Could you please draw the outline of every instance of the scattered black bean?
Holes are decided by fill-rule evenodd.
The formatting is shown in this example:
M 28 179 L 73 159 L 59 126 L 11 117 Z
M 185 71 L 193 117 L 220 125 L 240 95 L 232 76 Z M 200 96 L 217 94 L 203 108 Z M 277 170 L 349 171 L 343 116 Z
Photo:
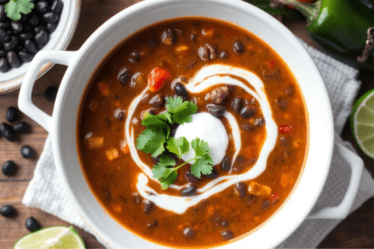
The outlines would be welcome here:
M 17 167 L 15 163 L 13 163 L 15 162 L 10 160 L 8 161 L 7 161 L 3 164 L 2 169 L 3 174 L 7 176 L 11 176 L 15 174 L 17 171 Z
M 10 51 L 14 49 L 17 45 L 19 40 L 18 39 L 16 36 L 13 36 L 11 37 L 9 42 L 4 43 L 4 48 L 6 51 Z
M 282 146 L 287 147 L 289 147 L 291 145 L 292 141 L 291 137 L 287 136 L 281 136 L 280 138 L 280 142 Z
M 16 133 L 22 133 L 27 131 L 28 129 L 28 124 L 24 122 L 19 122 L 21 123 L 17 123 L 13 125 L 13 131 Z
M 5 8 L 4 5 L 0 4 L 0 22 L 4 21 L 6 18 Z
M 59 21 L 59 17 L 56 13 L 52 12 L 48 12 L 43 15 L 43 20 L 48 23 L 55 23 Z
M 220 225 L 223 227 L 228 227 L 229 225 L 228 221 L 224 220 L 222 221 L 221 221 Z
M 0 29 L 6 29 L 10 27 L 10 22 L 5 22 L 7 21 L 3 22 L 0 22 Z
M 161 39 L 162 43 L 166 44 L 167 45 L 174 45 L 176 43 L 177 39 L 176 33 L 171 29 L 170 28 L 168 29 L 163 31 L 163 33 L 161 35 Z
M 53 86 L 49 87 L 44 91 L 44 96 L 48 101 L 53 102 L 55 100 L 57 93 L 58 90 L 57 87 Z
M 227 157 L 225 157 L 222 161 L 220 165 L 222 170 L 227 171 L 229 171 L 231 167 L 231 160 Z
M 147 42 L 145 42 L 147 46 L 151 48 L 155 48 L 159 45 L 159 41 L 155 39 L 151 38 L 147 40 L 145 41 Z
M 246 196 L 247 192 L 247 188 L 246 184 L 243 183 L 243 182 L 239 182 L 235 184 L 235 187 L 236 189 L 239 193 L 240 198 L 242 198 L 242 199 Z
M 183 84 L 178 82 L 178 83 L 175 84 L 174 89 L 174 90 L 178 96 L 182 97 L 185 101 L 186 100 L 189 98 L 189 95 L 184 85 Z
M 222 51 L 221 51 L 219 56 L 220 56 L 221 59 L 225 59 L 228 58 L 229 54 L 226 50 Z
M 28 51 L 33 54 L 36 54 L 38 51 L 38 49 L 35 44 L 32 40 L 26 40 L 24 44 L 24 46 L 26 49 Z
M 287 110 L 288 105 L 288 101 L 281 97 L 279 97 L 276 101 L 280 110 L 284 111 Z
M 36 11 L 40 13 L 45 13 L 48 9 L 48 4 L 45 0 L 41 0 L 37 2 L 35 6 Z
M 197 37 L 197 34 L 196 33 L 192 33 L 190 36 L 190 38 L 192 41 L 196 41 Z
M 16 34 L 22 32 L 23 28 L 23 26 L 20 22 L 16 22 L 12 21 L 11 23 L 11 27 Z
M 125 111 L 120 108 L 116 109 L 114 112 L 114 116 L 117 120 L 122 121 L 125 119 L 126 115 L 125 116 Z
M 34 55 L 30 53 L 24 51 L 20 51 L 19 53 L 18 51 L 18 55 L 22 62 L 24 63 L 29 62 L 33 59 Z
M 118 79 L 123 86 L 127 85 L 130 79 L 131 72 L 125 67 L 126 68 L 123 68 L 120 72 L 118 76 Z
M 140 61 L 141 57 L 141 54 L 139 52 L 135 51 L 134 51 L 129 54 L 129 58 L 128 60 L 133 63 L 135 63 L 139 61 Z
M 254 125 L 258 127 L 262 127 L 265 123 L 265 120 L 262 118 L 257 118 L 256 120 L 255 118 Z
M 210 57 L 208 48 L 205 46 L 201 46 L 197 49 L 199 50 L 197 51 L 199 56 L 202 61 L 207 61 L 209 58 Z
M 1 49 L 0 50 L 0 59 L 2 57 L 6 57 L 6 53 L 7 54 L 5 50 Z
M 181 190 L 180 192 L 181 196 L 192 196 L 196 194 L 197 190 L 196 186 L 191 184 L 190 186 L 182 189 Z
M 243 99 L 239 97 L 235 97 L 232 101 L 231 105 L 233 109 L 236 113 L 240 113 L 241 110 L 243 105 Z
M 144 200 L 143 203 L 143 210 L 145 214 L 149 214 L 153 209 L 154 208 L 154 204 L 153 202 L 148 200 Z
M 255 199 L 255 195 L 251 194 L 250 194 L 247 200 L 247 206 L 250 206 L 254 203 Z
M 187 70 L 192 68 L 196 65 L 197 61 L 198 60 L 191 60 L 188 64 L 186 68 L 187 68 Z
M 271 201 L 268 200 L 264 201 L 261 205 L 261 209 L 263 209 L 263 210 L 268 208 L 270 206 L 270 202 Z
M 8 141 L 13 142 L 14 142 L 16 138 L 16 134 L 13 130 L 11 126 L 6 123 L 1 123 L 0 126 L 0 132 Z
M 295 89 L 293 85 L 289 85 L 291 86 L 286 87 L 285 93 L 289 96 L 291 97 L 294 96 Z
M 214 89 L 206 95 L 205 99 L 206 101 L 210 101 L 214 104 L 218 105 L 222 104 L 223 100 L 229 96 L 229 91 L 228 87 L 224 86 L 221 87 L 218 87 Z
M 14 215 L 16 211 L 14 207 L 10 205 L 6 205 L 2 206 L 0 210 L 0 214 L 4 217 L 10 217 Z
M 245 106 L 245 107 L 241 109 L 240 114 L 241 117 L 244 118 L 248 118 L 254 116 L 256 113 L 256 109 L 254 107 L 250 106 Z
M 139 194 L 135 194 L 134 196 L 133 194 L 133 202 L 137 204 L 140 204 L 141 202 L 141 198 Z
M 17 68 L 21 66 L 21 62 L 18 57 L 16 53 L 13 51 L 11 51 L 7 53 L 7 58 L 9 63 L 12 68 Z
M 201 181 L 201 179 L 194 176 L 190 171 L 186 171 L 185 176 L 186 180 L 192 183 L 197 183 Z
M 18 110 L 14 107 L 9 107 L 6 111 L 5 117 L 7 120 L 7 121 L 11 122 L 15 122 L 18 118 Z
M 160 94 L 158 94 L 154 96 L 149 100 L 149 105 L 150 103 L 153 107 L 158 108 L 162 107 L 164 104 L 164 97 Z
M 227 240 L 231 240 L 234 236 L 233 232 L 230 230 L 226 230 L 222 232 L 221 231 L 221 235 L 223 239 Z
M 152 221 L 151 221 L 147 223 L 147 227 L 150 228 L 156 227 L 158 225 L 158 221 L 156 220 Z
M 52 5 L 51 7 L 51 11 L 52 11 L 57 14 L 61 14 L 63 7 L 64 4 L 63 3 L 61 0 L 55 0 Z
M 184 229 L 183 232 L 184 236 L 187 238 L 191 238 L 193 237 L 195 233 L 193 229 L 194 228 L 188 227 Z
M 32 26 L 34 26 L 34 27 L 39 25 L 40 24 L 40 20 L 38 16 L 39 15 L 33 14 L 29 20 L 29 24 Z
M 218 173 L 216 169 L 214 168 L 213 167 L 212 173 L 208 175 L 205 175 L 205 177 L 212 179 L 216 178 L 218 175 Z
M 225 111 L 225 107 L 223 105 L 207 104 L 206 107 L 209 113 L 214 116 L 218 118 L 222 116 L 223 115 Z
M 26 228 L 31 232 L 34 232 L 40 229 L 40 226 L 34 217 L 31 216 L 26 219 L 25 224 Z
M 47 23 L 46 28 L 49 33 L 53 33 L 56 29 L 57 28 L 57 24 L 55 23 Z
M 217 47 L 209 44 L 205 44 L 205 47 L 207 47 L 209 51 L 209 59 L 213 60 L 217 58 L 219 55 L 218 56 L 218 51 Z
M 0 58 L 0 72 L 6 73 L 4 72 L 8 71 L 9 67 L 7 60 L 4 58 Z
M 234 41 L 233 50 L 236 54 L 243 54 L 244 52 L 244 46 L 242 42 L 238 41 L 236 41 L 235 43 Z
M 48 34 L 45 30 L 41 30 L 40 32 L 36 34 L 34 39 L 38 47 L 40 48 L 44 47 L 47 43 L 49 39 Z
M 21 148 L 21 153 L 22 157 L 27 158 L 31 158 L 35 157 L 35 153 L 33 149 L 30 146 L 26 145 Z
M 32 32 L 29 31 L 21 34 L 19 35 L 21 36 L 19 36 L 21 40 L 25 41 L 26 40 L 31 39 L 33 35 Z
M 34 28 L 34 33 L 37 34 L 41 32 L 42 31 L 46 31 L 45 26 L 44 25 L 40 25 L 35 27 Z
M 247 131 L 253 131 L 255 128 L 255 126 L 251 124 L 243 124 L 240 126 L 242 130 Z

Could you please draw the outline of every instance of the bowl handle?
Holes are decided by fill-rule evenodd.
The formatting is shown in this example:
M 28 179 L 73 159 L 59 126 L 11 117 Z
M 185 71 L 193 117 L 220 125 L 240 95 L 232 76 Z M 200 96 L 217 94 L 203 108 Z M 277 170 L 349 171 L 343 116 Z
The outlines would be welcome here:
M 347 189 L 346 193 L 342 201 L 338 206 L 334 207 L 327 207 L 315 213 L 308 216 L 308 219 L 343 219 L 347 217 L 351 209 L 361 182 L 362 175 L 364 167 L 363 160 L 357 155 L 343 145 L 339 136 L 340 135 L 335 134 L 335 138 L 336 152 L 350 165 L 351 169 L 351 175 L 350 182 Z
M 31 98 L 32 94 L 33 87 L 39 71 L 42 66 L 47 63 L 56 63 L 68 66 L 71 60 L 76 52 L 58 51 L 39 51 L 36 55 L 32 61 L 27 71 L 21 87 L 18 101 L 19 109 L 24 113 L 35 121 L 39 124 L 50 133 L 50 130 L 52 121 L 52 117 L 47 114 L 34 105 Z

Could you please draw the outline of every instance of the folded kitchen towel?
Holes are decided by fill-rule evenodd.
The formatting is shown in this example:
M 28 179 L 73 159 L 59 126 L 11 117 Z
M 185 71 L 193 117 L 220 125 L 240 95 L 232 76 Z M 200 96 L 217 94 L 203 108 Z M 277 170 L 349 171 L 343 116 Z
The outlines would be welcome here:
M 52 153 L 51 138 L 48 137 L 45 144 L 44 150 L 37 164 L 33 178 L 30 183 L 23 199 L 23 204 L 30 207 L 35 207 L 52 214 L 85 230 L 91 232 L 75 211 L 59 180 L 55 167 Z M 313 58 L 319 69 L 324 79 L 331 101 L 335 125 L 335 133 L 340 134 L 347 119 L 350 113 L 353 101 L 360 86 L 360 82 L 356 79 L 358 71 L 346 65 L 341 63 L 313 48 L 305 44 L 304 45 Z M 333 206 L 338 205 L 344 195 L 350 179 L 350 167 L 346 162 L 337 152 L 335 148 L 330 170 L 328 178 L 323 191 L 316 204 L 314 210 L 318 210 L 322 207 Z M 340 221 L 338 220 L 326 220 L 318 219 L 316 220 L 305 220 L 299 228 L 286 240 L 278 247 L 287 248 L 315 248 L 323 239 Z M 356 209 L 365 201 L 374 195 L 374 182 L 367 170 L 364 170 L 362 181 L 355 201 L 351 211 Z M 345 143 L 345 146 L 352 151 L 355 151 L 349 143 Z M 315 100 L 318 101 L 318 95 Z M 337 139 L 341 139 L 336 135 Z

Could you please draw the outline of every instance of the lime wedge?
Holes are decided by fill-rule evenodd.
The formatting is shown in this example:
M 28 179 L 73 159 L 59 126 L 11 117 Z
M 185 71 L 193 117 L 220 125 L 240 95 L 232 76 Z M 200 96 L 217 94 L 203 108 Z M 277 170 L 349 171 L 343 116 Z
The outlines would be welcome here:
M 352 132 L 358 145 L 363 152 L 370 158 L 374 159 L 374 89 L 372 89 L 359 98 L 354 105 L 351 115 L 351 126 Z
M 85 247 L 84 243 L 80 235 L 76 232 L 72 226 L 68 227 L 62 226 L 56 226 L 43 229 L 36 232 L 31 233 L 23 237 L 14 244 L 14 249 L 84 249 Z

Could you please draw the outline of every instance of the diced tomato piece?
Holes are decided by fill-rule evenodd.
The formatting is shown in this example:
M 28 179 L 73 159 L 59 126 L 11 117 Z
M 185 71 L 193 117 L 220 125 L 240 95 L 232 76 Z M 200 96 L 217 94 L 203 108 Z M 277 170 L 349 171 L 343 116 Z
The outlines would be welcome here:
M 274 192 L 271 196 L 271 202 L 272 204 L 276 204 L 279 200 L 279 194 L 276 192 Z
M 279 132 L 283 134 L 290 134 L 292 132 L 293 128 L 291 125 L 283 125 L 279 126 Z
M 165 81 L 168 80 L 171 76 L 170 72 L 164 69 L 156 67 L 151 72 L 148 77 L 148 84 L 150 91 L 155 92 L 159 90 L 163 87 Z

